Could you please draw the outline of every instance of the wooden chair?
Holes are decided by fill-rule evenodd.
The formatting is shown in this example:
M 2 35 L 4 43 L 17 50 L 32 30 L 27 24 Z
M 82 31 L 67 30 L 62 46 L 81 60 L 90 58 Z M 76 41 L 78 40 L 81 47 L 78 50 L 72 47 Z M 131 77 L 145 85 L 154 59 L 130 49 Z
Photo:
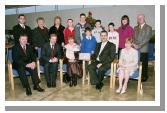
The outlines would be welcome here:
M 132 74 L 134 75 L 131 75 L 129 79 L 134 79 L 138 81 L 137 90 L 137 94 L 141 94 L 142 96 L 143 92 L 142 84 L 141 80 L 142 72 L 142 63 L 140 61 L 140 52 L 139 55 L 139 64 L 138 62 L 139 67 L 138 70 L 137 70 Z M 115 89 L 115 85 L 116 77 L 118 79 L 119 74 L 117 73 L 118 65 L 119 61 L 117 61 L 119 60 L 115 61 L 113 65 L 114 68 L 113 71 L 114 69 L 113 73 L 111 81 L 112 81 L 112 88 Z
M 63 59 L 60 59 L 59 62 L 58 66 L 58 70 L 60 75 L 60 83 L 62 87 L 63 81 L 63 73 L 66 72 L 67 72 L 67 67 L 64 63 L 63 65 Z M 39 59 L 41 58 L 41 50 L 43 49 L 39 48 L 38 49 L 38 54 L 37 67 L 38 73 L 39 71 L 38 75 L 40 78 L 40 73 L 44 73 L 44 66 L 40 65 Z
M 8 62 L 7 60 L 8 74 L 9 82 L 11 86 L 12 91 L 14 91 L 15 87 L 14 89 L 15 86 L 14 85 L 14 79 L 15 77 L 19 77 L 19 75 L 16 69 L 13 69 L 12 64 L 13 60 L 12 57 L 12 49 L 9 49 L 8 52 L 8 58 L 7 56 L 8 60 L 7 58 Z M 27 71 L 26 70 L 26 75 L 28 76 L 31 74 Z M 39 73 L 38 70 L 37 73 Z
M 114 73 L 112 72 L 114 72 L 114 68 L 113 68 L 115 60 L 111 63 L 111 68 L 105 71 L 105 76 L 110 76 L 110 88 L 112 88 L 112 77 Z M 83 81 L 82 82 L 84 86 L 84 83 L 86 79 L 85 80 L 86 76 L 85 65 L 85 61 L 83 61 L 83 80 L 82 78 Z M 88 75 L 88 86 L 90 83 L 90 78 L 89 71 L 87 77 Z M 88 64 L 91 64 L 91 61 L 89 61 Z

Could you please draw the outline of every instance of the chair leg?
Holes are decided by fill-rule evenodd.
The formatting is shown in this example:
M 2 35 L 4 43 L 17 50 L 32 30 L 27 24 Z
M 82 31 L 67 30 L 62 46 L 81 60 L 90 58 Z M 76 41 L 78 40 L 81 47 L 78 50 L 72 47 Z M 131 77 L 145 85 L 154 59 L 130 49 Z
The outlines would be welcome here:
M 63 81 L 63 62 L 64 61 L 60 60 L 60 83 L 62 87 Z
M 84 60 L 82 65 L 83 69 L 83 74 L 82 83 L 84 86 L 85 80 L 85 62 Z
M 90 85 L 90 75 L 88 71 L 88 85 Z M 90 60 L 88 64 L 91 64 L 91 62 Z
M 110 80 L 110 88 L 114 88 L 112 87 L 113 85 L 112 86 L 113 83 L 113 78 L 112 80 L 113 76 L 113 63 L 111 63 L 111 67 Z
M 10 69 L 9 73 L 10 71 L 9 75 L 10 73 L 10 78 L 11 88 L 13 92 L 14 90 L 14 82 L 12 70 L 12 65 L 10 63 L 9 67 Z
M 37 61 L 37 71 L 39 79 L 40 79 L 40 64 L 38 59 Z

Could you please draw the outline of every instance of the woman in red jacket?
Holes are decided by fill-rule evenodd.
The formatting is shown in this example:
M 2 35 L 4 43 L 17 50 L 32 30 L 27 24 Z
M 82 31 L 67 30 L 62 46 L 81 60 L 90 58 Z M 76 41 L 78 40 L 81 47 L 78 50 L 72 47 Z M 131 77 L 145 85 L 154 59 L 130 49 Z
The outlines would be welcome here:
M 68 19 L 67 22 L 67 26 L 64 31 L 64 35 L 65 45 L 68 44 L 68 37 L 70 36 L 74 36 L 75 38 L 75 31 L 73 21 L 72 19 Z

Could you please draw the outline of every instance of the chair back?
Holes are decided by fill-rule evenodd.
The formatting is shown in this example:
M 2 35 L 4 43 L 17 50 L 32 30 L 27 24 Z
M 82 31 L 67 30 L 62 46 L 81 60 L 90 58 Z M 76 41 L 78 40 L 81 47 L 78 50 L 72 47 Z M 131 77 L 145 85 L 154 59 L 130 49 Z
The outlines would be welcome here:
M 41 55 L 42 49 L 40 48 L 38 48 L 38 59 L 40 59 L 42 55 L 42 53 Z
M 8 60 L 12 63 L 13 62 L 12 53 L 12 49 L 8 49 L 7 57 L 7 61 Z

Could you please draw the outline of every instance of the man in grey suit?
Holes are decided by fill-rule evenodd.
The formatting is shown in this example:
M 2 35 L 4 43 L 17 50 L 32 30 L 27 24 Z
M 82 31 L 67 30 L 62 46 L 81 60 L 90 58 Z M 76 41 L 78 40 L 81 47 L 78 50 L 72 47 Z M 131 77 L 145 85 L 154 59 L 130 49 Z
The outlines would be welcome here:
M 140 60 L 142 63 L 142 79 L 143 83 L 145 81 L 147 81 L 148 77 L 148 50 L 149 40 L 151 39 L 152 33 L 152 27 L 146 24 L 145 19 L 145 15 L 143 14 L 139 14 L 137 17 L 137 19 L 138 25 L 134 27 L 134 46 L 135 48 L 140 50 Z

